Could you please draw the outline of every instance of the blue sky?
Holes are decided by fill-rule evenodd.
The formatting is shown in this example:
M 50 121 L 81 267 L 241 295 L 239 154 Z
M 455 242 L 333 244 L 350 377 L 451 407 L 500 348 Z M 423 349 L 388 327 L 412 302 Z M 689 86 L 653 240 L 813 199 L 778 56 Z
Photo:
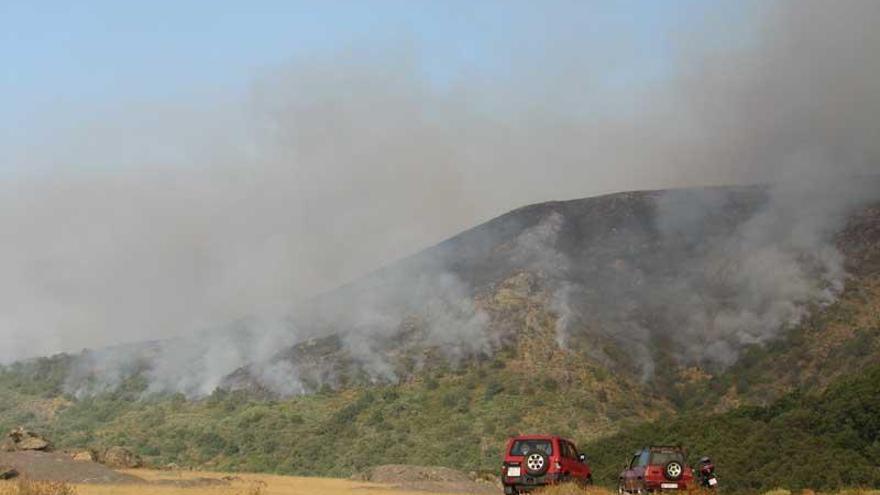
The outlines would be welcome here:
M 626 86 L 644 84 L 669 74 L 681 40 L 675 34 L 703 23 L 706 16 L 724 17 L 734 9 L 725 1 L 665 0 L 589 2 L 437 1 L 257 1 L 253 2 L 211 1 L 152 1 L 146 2 L 1 0 L 0 9 L 0 102 L 2 129 L 15 129 L 31 116 L 58 108 L 116 104 L 202 92 L 243 90 L 261 74 L 296 58 L 322 56 L 351 48 L 380 50 L 405 44 L 418 55 L 423 71 L 440 84 L 467 69 L 503 77 L 507 64 L 528 63 L 560 43 L 598 53 L 609 52 L 608 71 L 600 77 L 605 84 Z

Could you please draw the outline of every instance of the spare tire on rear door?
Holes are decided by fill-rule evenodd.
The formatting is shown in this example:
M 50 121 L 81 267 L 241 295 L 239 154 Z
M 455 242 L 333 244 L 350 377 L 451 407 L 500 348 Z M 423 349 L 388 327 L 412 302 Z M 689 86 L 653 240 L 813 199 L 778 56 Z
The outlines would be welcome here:
M 527 453 L 524 457 L 524 466 L 527 473 L 533 476 L 539 476 L 544 474 L 547 470 L 549 466 L 548 458 L 546 454 L 538 450 L 534 450 Z
M 678 481 L 682 476 L 684 471 L 683 466 L 680 462 L 673 460 L 666 464 L 664 471 L 667 479 L 674 481 Z

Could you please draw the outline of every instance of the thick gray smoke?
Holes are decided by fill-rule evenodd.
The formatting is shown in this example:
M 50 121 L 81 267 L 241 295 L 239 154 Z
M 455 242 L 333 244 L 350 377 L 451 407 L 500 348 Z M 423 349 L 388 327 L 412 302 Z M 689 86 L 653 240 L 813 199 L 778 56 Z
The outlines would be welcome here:
M 762 23 L 744 46 L 684 50 L 673 80 L 636 95 L 585 95 L 598 68 L 567 56 L 590 48 L 568 45 L 555 56 L 550 42 L 542 60 L 519 60 L 523 72 L 503 80 L 467 76 L 443 88 L 421 76 L 416 58 L 401 51 L 382 56 L 359 53 L 297 62 L 255 82 L 251 96 L 218 104 L 181 102 L 101 113 L 38 145 L 8 151 L 5 156 L 42 171 L 2 185 L 0 224 L 6 234 L 0 248 L 0 361 L 80 348 L 176 337 L 151 348 L 151 390 L 204 394 L 243 364 L 257 362 L 263 382 L 286 393 L 300 390 L 297 378 L 268 359 L 271 350 L 310 335 L 290 321 L 301 302 L 506 210 L 526 203 L 628 189 L 767 181 L 783 183 L 766 205 L 733 236 L 703 245 L 696 274 L 672 289 L 687 300 L 686 341 L 712 343 L 691 349 L 692 358 L 730 362 L 739 344 L 773 338 L 781 325 L 797 320 L 806 301 L 831 301 L 844 279 L 839 255 L 828 242 L 853 197 L 845 190 L 816 202 L 810 188 L 821 191 L 832 177 L 877 173 L 880 154 L 880 4 L 872 0 L 831 2 L 809 0 L 765 4 L 755 15 Z M 343 329 L 345 345 L 376 375 L 390 377 L 394 372 L 371 345 L 411 316 L 428 321 L 428 338 L 454 356 L 490 351 L 495 344 L 485 331 L 486 320 L 459 279 L 442 272 L 426 272 L 417 287 L 396 288 L 424 299 L 377 292 L 366 306 L 345 309 L 327 328 Z M 672 236 L 688 236 L 701 217 L 694 210 L 724 201 L 709 195 L 700 198 L 660 197 L 658 229 Z M 82 376 L 97 370 L 103 378 L 87 386 L 111 386 L 127 374 L 116 365 L 137 361 L 104 351 L 92 354 Z M 693 281 L 725 279 L 719 290 L 734 287 L 737 295 L 704 301 Z M 564 286 L 554 304 L 561 315 L 580 303 L 578 287 Z M 682 41 L 687 47 L 710 45 L 711 28 Z M 227 331 L 207 332 L 233 321 L 260 322 Z M 648 347 L 651 332 L 635 325 L 632 329 Z M 428 308 L 410 306 L 416 300 L 433 300 Z M 387 299 L 408 311 L 388 310 Z
M 242 367 L 257 363 L 250 369 L 258 383 L 279 394 L 290 395 L 302 393 L 304 389 L 290 363 L 271 360 L 280 350 L 298 343 L 297 333 L 290 328 L 269 328 L 267 323 L 251 320 L 242 321 L 217 329 L 205 330 L 181 337 L 144 344 L 125 345 L 84 352 L 78 355 L 66 380 L 66 391 L 78 397 L 113 391 L 132 378 L 143 377 L 149 382 L 145 393 L 182 393 L 189 397 L 200 397 L 208 395 L 223 384 L 223 379 Z
M 817 183 L 791 182 L 770 187 L 767 201 L 730 232 L 714 234 L 709 225 L 722 210 L 736 208 L 722 191 L 665 193 L 657 202 L 661 233 L 673 246 L 688 245 L 684 249 L 693 257 L 677 277 L 656 288 L 659 302 L 673 309 L 676 332 L 671 338 L 683 352 L 683 360 L 727 366 L 733 363 L 743 345 L 767 342 L 777 337 L 787 328 L 800 322 L 810 309 L 826 305 L 834 301 L 843 289 L 846 279 L 843 255 L 834 244 L 834 235 L 856 209 L 870 201 L 880 200 L 879 182 L 864 184 L 852 181 L 825 180 Z M 680 208 L 687 208 L 690 214 L 680 214 Z
M 718 369 L 734 364 L 744 346 L 772 341 L 812 311 L 836 301 L 847 280 L 844 255 L 837 247 L 834 239 L 849 218 L 867 204 L 880 202 L 880 177 L 827 179 L 807 182 L 795 181 L 766 186 L 685 189 L 605 198 L 546 206 L 542 220 L 516 237 L 510 263 L 539 275 L 550 294 L 549 308 L 555 313 L 559 346 L 583 349 L 601 361 L 609 359 L 600 348 L 607 338 L 624 347 L 646 380 L 654 376 L 657 358 Z M 612 360 L 605 364 L 621 366 Z
M 880 106 L 880 59 L 871 54 L 880 46 L 880 33 L 873 27 L 880 18 L 880 4 L 868 1 L 822 2 L 818 1 L 774 3 L 762 28 L 760 42 L 745 52 L 723 57 L 704 56 L 700 65 L 688 67 L 680 90 L 691 111 L 681 114 L 687 145 L 680 159 L 691 173 L 705 166 L 719 166 L 730 173 L 732 183 L 750 171 L 771 171 L 777 184 L 770 189 L 768 202 L 734 231 L 724 236 L 713 236 L 704 223 L 724 205 L 726 195 L 710 190 L 699 195 L 671 192 L 658 200 L 658 226 L 666 236 L 704 236 L 692 269 L 663 291 L 670 301 L 675 301 L 683 323 L 675 341 L 686 347 L 689 360 L 731 364 L 743 344 L 764 342 L 778 336 L 782 329 L 799 321 L 810 305 L 833 302 L 846 280 L 842 255 L 833 244 L 833 237 L 854 210 L 880 198 L 877 181 L 860 182 L 847 179 L 880 172 L 880 120 L 876 116 Z

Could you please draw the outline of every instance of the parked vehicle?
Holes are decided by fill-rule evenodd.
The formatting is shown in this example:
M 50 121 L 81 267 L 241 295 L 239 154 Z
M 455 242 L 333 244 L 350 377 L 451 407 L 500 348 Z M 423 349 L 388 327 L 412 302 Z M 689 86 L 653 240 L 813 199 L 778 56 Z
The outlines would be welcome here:
M 694 485 L 694 476 L 693 471 L 686 461 L 686 452 L 681 446 L 650 446 L 637 451 L 632 458 L 625 466 L 619 477 L 619 493 L 643 494 L 647 492 L 674 490 L 688 490 Z
M 714 464 L 709 457 L 703 456 L 699 462 L 699 478 L 700 486 L 707 489 L 713 489 L 717 488 L 718 482 L 715 472 L 715 468 Z
M 579 453 L 574 443 L 567 439 L 552 435 L 529 435 L 513 437 L 508 440 L 504 454 L 501 476 L 505 494 L 510 495 L 526 492 L 545 485 L 561 482 L 571 481 L 586 485 L 592 483 L 592 472 L 584 454 Z

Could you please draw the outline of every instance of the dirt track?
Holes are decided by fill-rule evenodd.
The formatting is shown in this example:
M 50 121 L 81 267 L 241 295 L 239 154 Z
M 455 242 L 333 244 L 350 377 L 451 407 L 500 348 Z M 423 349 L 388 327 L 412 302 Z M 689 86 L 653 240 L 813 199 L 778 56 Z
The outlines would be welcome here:
M 148 481 L 148 485 L 128 485 L 117 487 L 110 485 L 85 485 L 78 487 L 79 495 L 144 495 L 148 494 L 165 495 L 246 495 L 251 487 L 260 487 L 264 495 L 425 495 L 429 488 L 432 495 L 448 495 L 501 493 L 500 488 L 489 491 L 462 491 L 454 483 L 443 486 L 445 482 L 439 482 L 435 485 L 421 489 L 401 483 L 393 484 L 341 479 L 281 476 L 254 474 L 233 474 L 181 471 L 160 471 L 137 469 L 123 472 Z M 207 486 L 186 488 L 165 484 L 171 480 L 183 481 L 201 478 L 213 478 L 218 479 L 226 476 L 237 478 L 226 486 Z
M 0 452 L 0 465 L 10 466 L 19 472 L 21 477 L 43 481 L 64 482 L 77 485 L 80 493 L 148 493 L 233 494 L 248 493 L 248 488 L 261 487 L 264 494 L 331 494 L 362 493 L 366 490 L 371 494 L 394 493 L 474 494 L 487 495 L 499 493 L 501 489 L 488 481 L 477 481 L 465 473 L 447 468 L 398 465 L 382 466 L 369 470 L 357 480 L 348 480 L 239 474 L 235 475 L 192 471 L 159 471 L 142 469 L 122 471 L 116 471 L 95 462 L 73 460 L 68 454 L 36 451 Z
M 443 467 L 427 467 L 404 465 L 386 465 L 374 467 L 365 472 L 359 479 L 389 485 L 399 489 L 414 490 L 429 492 L 453 492 L 475 494 L 496 494 L 500 492 L 500 487 L 491 482 L 479 480 L 463 472 Z
M 21 451 L 19 452 L 0 452 L 0 465 L 13 467 L 21 476 L 36 480 L 49 481 L 59 481 L 71 483 L 108 483 L 119 484 L 144 482 L 133 475 L 117 472 L 97 463 L 85 461 L 74 461 L 68 454 L 36 451 Z
M 0 464 L 13 466 L 24 477 L 36 480 L 65 482 L 74 485 L 79 495 L 354 495 L 450 495 L 473 494 L 485 495 L 501 493 L 500 489 L 473 481 L 463 473 L 442 468 L 427 468 L 407 466 L 389 466 L 376 469 L 374 481 L 280 476 L 272 475 L 138 469 L 115 471 L 94 462 L 72 460 L 67 454 L 38 452 L 0 453 Z M 0 493 L 5 486 L 15 484 L 14 480 L 0 483 Z

